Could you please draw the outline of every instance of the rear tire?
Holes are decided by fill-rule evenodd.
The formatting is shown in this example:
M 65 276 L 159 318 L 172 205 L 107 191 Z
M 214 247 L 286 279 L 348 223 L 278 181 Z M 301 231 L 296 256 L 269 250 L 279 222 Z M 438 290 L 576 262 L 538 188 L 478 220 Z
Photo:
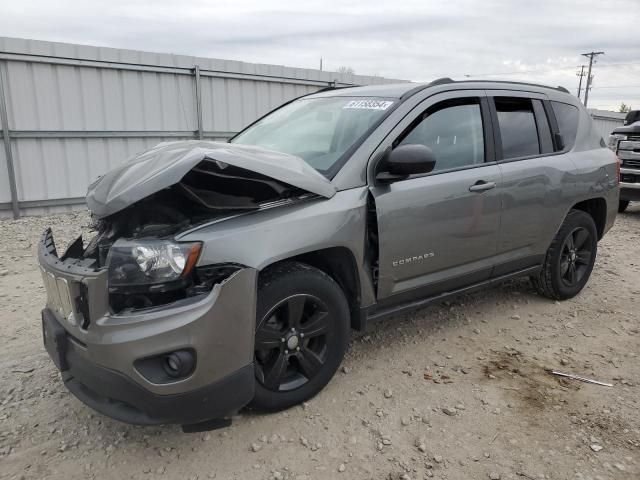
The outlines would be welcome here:
M 589 278 L 594 265 L 597 252 L 597 230 L 593 218 L 588 214 L 579 210 L 571 210 L 562 225 L 547 252 L 543 266 L 539 274 L 531 277 L 532 283 L 540 295 L 556 300 L 563 300 L 571 298 L 578 294 L 585 286 Z
M 627 208 L 629 205 L 630 201 L 626 200 L 620 200 L 619 202 L 618 211 L 619 213 L 623 213 Z
M 346 298 L 340 286 L 327 274 L 311 266 L 296 262 L 284 262 L 261 274 L 258 291 L 255 350 L 254 359 L 256 378 L 255 396 L 249 407 L 264 411 L 276 411 L 285 409 L 310 399 L 326 386 L 338 368 L 343 358 L 348 344 L 350 312 Z

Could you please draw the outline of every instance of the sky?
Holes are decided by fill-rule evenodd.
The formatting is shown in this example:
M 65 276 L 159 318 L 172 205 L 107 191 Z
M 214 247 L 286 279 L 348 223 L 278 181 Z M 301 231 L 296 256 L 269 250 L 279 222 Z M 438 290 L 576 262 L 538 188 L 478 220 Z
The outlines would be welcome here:
M 439 77 L 513 80 L 564 86 L 576 95 L 578 85 L 577 68 L 589 61 L 580 54 L 592 51 L 604 51 L 592 68 L 594 79 L 588 107 L 618 111 L 621 102 L 640 110 L 640 0 L 418 0 L 377 1 L 373 0 L 307 1 L 280 0 L 190 1 L 160 0 L 30 0 L 12 1 L 0 2 L 0 35 L 5 36 L 190 55 L 317 69 L 322 56 L 325 71 L 349 66 L 355 73 L 418 81 L 428 81 Z

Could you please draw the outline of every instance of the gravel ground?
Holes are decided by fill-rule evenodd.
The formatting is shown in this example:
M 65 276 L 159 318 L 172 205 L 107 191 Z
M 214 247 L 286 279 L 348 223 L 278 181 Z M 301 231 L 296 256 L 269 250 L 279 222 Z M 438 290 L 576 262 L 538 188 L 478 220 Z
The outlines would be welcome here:
M 66 392 L 42 346 L 39 313 L 45 301 L 34 253 L 39 234 L 49 224 L 63 246 L 89 222 L 85 212 L 0 222 L 0 410 L 0 478 L 229 479 L 426 479 L 640 479 L 640 318 L 640 205 L 618 217 L 617 224 L 601 243 L 597 264 L 587 288 L 575 299 L 560 303 L 538 297 L 524 279 L 388 320 L 363 333 L 354 333 L 343 367 L 326 389 L 309 403 L 278 414 L 259 415 L 243 411 L 230 428 L 207 433 L 183 434 L 177 426 L 146 428 L 125 425 L 96 414 Z M 549 376 L 544 369 L 548 367 L 595 378 L 615 385 L 610 388 Z

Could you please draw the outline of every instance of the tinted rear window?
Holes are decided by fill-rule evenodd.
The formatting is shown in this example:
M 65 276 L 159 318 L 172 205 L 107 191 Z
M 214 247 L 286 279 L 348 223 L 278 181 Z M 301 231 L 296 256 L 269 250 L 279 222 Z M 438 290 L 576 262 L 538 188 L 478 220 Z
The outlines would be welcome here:
M 535 118 L 531 100 L 526 98 L 495 97 L 495 103 L 502 142 L 503 158 L 506 159 L 536 155 L 540 154 L 540 150 Z
M 572 148 L 575 142 L 579 115 L 578 110 L 575 106 L 563 103 L 552 101 L 551 103 L 558 125 L 560 133 L 563 137 L 565 148 L 566 151 Z

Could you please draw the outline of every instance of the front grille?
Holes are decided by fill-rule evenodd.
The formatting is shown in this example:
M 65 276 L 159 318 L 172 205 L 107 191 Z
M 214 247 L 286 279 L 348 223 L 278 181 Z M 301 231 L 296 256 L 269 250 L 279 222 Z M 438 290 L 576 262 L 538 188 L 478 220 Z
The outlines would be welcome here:
M 622 173 L 621 176 L 620 181 L 624 183 L 640 183 L 640 176 L 631 174 L 626 174 Z
M 640 159 L 626 159 L 622 161 L 622 167 L 627 168 L 631 168 L 640 169 Z

